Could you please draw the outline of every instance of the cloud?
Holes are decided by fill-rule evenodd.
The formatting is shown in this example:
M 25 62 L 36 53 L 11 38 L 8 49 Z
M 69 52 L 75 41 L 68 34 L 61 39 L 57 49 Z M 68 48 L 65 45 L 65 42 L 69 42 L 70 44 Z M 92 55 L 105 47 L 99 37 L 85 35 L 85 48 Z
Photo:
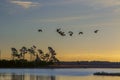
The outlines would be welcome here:
M 92 5 L 91 6 L 95 7 L 93 6 L 97 7 L 95 8 L 97 9 L 101 8 L 107 10 L 111 10 L 111 13 L 115 13 L 113 14 L 118 15 L 120 14 L 120 7 L 119 9 L 120 5 L 120 0 L 94 0 L 95 1 L 92 3 L 88 2 Z M 94 1 L 92 0 L 90 0 L 92 1 Z
M 62 5 L 60 6 L 64 5 L 79 4 L 90 6 L 91 6 L 99 8 L 100 6 L 100 8 L 109 7 L 120 6 L 120 0 L 64 0 L 56 1 L 52 0 L 50 1 L 46 2 L 48 1 L 43 1 L 42 4 L 45 4 L 43 5 L 42 6 L 55 6 Z M 41 4 L 38 2 L 40 1 L 36 2 L 32 2 L 31 0 L 27 1 L 13 0 L 11 0 L 11 3 L 13 3 L 17 5 L 22 6 L 24 8 L 28 8 L 40 5 L 41 6 Z
M 59 2 L 53 2 L 52 5 L 57 5 L 55 4 L 59 5 L 60 3 L 60 5 L 73 4 L 79 4 L 91 6 L 102 7 L 107 7 L 120 6 L 120 0 L 62 0 Z
M 68 16 L 64 17 L 50 18 L 38 20 L 36 21 L 47 22 L 67 22 L 74 21 L 83 20 L 94 19 L 100 17 L 100 14 L 99 16 L 95 15 L 84 15 L 80 16 Z
M 17 1 L 14 0 L 10 1 L 10 2 L 20 6 L 26 9 L 32 7 L 40 5 L 40 3 L 27 1 Z
M 115 13 L 119 14 L 120 12 L 120 7 L 119 9 L 120 5 L 120 0 L 66 0 L 60 3 L 63 4 L 71 4 L 69 5 L 73 4 L 77 4 L 82 5 L 89 6 L 95 9 L 95 10 L 104 9 L 107 11 L 107 10 L 111 10 L 113 14 L 114 13 Z
M 94 3 L 99 4 L 102 6 L 112 7 L 113 6 L 120 6 L 120 0 L 98 0 L 100 1 L 97 0 L 95 1 L 94 2 Z

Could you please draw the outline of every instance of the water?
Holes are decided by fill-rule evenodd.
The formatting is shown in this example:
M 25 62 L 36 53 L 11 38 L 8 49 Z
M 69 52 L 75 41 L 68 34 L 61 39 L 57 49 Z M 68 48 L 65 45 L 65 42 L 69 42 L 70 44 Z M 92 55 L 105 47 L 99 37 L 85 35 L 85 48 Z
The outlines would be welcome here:
M 101 71 L 108 72 L 120 72 L 120 69 L 97 69 L 93 68 L 95 69 L 0 69 L 0 80 L 120 80 L 120 77 L 116 76 L 112 77 L 114 76 L 94 76 L 93 73 L 96 72 L 103 72 Z

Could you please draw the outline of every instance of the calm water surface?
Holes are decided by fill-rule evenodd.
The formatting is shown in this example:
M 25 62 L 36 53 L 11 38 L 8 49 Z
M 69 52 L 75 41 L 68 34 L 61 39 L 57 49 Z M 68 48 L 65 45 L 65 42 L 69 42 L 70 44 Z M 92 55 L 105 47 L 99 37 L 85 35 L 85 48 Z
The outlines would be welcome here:
M 94 76 L 93 73 L 95 72 L 99 72 L 103 71 L 108 72 L 120 72 L 120 69 L 0 69 L 0 80 L 120 80 L 120 77 L 106 76 Z

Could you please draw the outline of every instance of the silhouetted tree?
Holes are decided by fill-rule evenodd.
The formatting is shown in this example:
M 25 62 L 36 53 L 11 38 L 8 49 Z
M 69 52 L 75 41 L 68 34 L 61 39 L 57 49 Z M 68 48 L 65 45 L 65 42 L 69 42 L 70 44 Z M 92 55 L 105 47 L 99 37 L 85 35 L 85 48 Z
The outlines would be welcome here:
M 35 49 L 36 48 L 30 47 L 32 48 L 28 49 L 29 55 L 30 53 L 30 59 L 32 62 L 32 56 L 36 56 L 35 52 L 36 54 Z
M 24 45 L 20 50 L 20 54 L 21 54 L 24 60 L 25 57 L 26 52 L 27 54 L 27 49 Z
M 11 48 L 12 52 L 13 61 L 15 57 L 20 58 L 21 58 L 22 55 L 19 54 L 16 48 Z
M 38 51 L 40 55 L 45 53 L 40 49 L 38 49 Z
M 41 49 L 38 49 L 39 56 L 42 61 L 44 61 L 45 60 L 44 53 Z
M 53 49 L 52 47 L 48 47 L 49 53 L 50 53 L 50 57 L 49 61 L 52 62 L 59 62 L 59 60 L 55 57 L 56 53 Z
M 1 49 L 0 51 L 0 61 L 1 59 Z
M 50 56 L 49 52 L 48 54 L 47 52 L 44 57 L 45 57 L 45 61 L 48 62 L 49 62 Z
M 59 62 L 59 61 L 55 56 L 56 54 L 55 49 L 54 51 L 52 47 L 48 47 L 49 53 L 47 53 L 45 54 L 41 49 L 37 49 L 36 46 L 33 45 L 31 48 L 27 48 L 23 46 L 20 50 L 20 55 L 17 50 L 18 49 L 12 48 L 11 47 L 13 59 L 15 58 L 13 57 L 21 58 L 22 57 L 24 61 L 25 57 L 25 54 L 29 53 L 31 57 L 30 56 L 30 60 L 32 60 L 32 56 L 36 57 L 35 61 L 39 61 L 52 62 Z

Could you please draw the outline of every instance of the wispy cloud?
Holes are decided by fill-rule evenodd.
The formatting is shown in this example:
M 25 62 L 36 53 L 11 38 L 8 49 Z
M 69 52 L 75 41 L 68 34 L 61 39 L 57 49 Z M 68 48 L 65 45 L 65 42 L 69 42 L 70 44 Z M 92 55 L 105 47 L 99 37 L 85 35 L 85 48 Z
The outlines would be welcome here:
M 95 5 L 96 4 L 100 4 L 101 6 L 105 6 L 109 7 L 114 6 L 120 6 L 120 0 L 94 0 Z
M 10 1 L 10 2 L 20 6 L 26 9 L 32 7 L 40 5 L 40 3 L 28 1 L 19 1 L 14 0 Z
M 36 21 L 47 22 L 63 22 L 76 21 L 81 20 L 79 21 L 84 20 L 85 20 L 97 18 L 99 17 L 95 15 L 86 15 L 82 16 L 73 16 L 61 17 L 53 18 L 41 19 Z
M 102 9 L 111 10 L 113 14 L 114 13 L 115 13 L 119 14 L 120 12 L 120 7 L 119 9 L 120 5 L 120 0 L 66 0 L 61 3 L 62 4 L 80 4 L 93 7 L 94 9 L 99 10 L 97 9 Z
M 64 5 L 68 5 L 71 4 L 69 5 L 74 4 L 80 4 L 89 6 L 100 7 L 107 7 L 120 6 L 120 0 L 63 0 L 57 1 L 51 0 L 51 2 L 43 1 L 42 4 L 42 6 L 51 6 Z M 27 1 L 22 1 L 24 0 L 20 1 L 22 0 L 11 0 L 10 2 L 23 7 L 24 8 L 28 8 L 36 6 L 39 6 L 37 5 L 41 6 L 41 4 L 38 2 L 40 1 L 36 2 L 32 2 L 31 0 Z
M 66 4 L 64 5 L 69 4 L 77 4 L 75 3 L 80 4 L 84 4 L 91 5 L 95 6 L 93 5 L 100 6 L 115 6 L 120 5 L 120 0 L 63 0 L 59 1 L 53 1 L 55 2 L 50 1 L 53 2 L 49 4 L 53 5 L 57 5 L 56 4 L 58 5 L 61 4 L 59 5 Z
M 111 13 L 114 13 L 116 16 L 116 14 L 119 15 L 120 13 L 120 7 L 119 9 L 120 5 L 120 0 L 92 0 L 88 1 L 89 3 L 89 5 L 93 6 L 94 8 L 94 5 L 97 9 L 100 8 L 108 10 L 111 10 Z M 92 3 L 89 1 L 91 1 L 95 1 Z

